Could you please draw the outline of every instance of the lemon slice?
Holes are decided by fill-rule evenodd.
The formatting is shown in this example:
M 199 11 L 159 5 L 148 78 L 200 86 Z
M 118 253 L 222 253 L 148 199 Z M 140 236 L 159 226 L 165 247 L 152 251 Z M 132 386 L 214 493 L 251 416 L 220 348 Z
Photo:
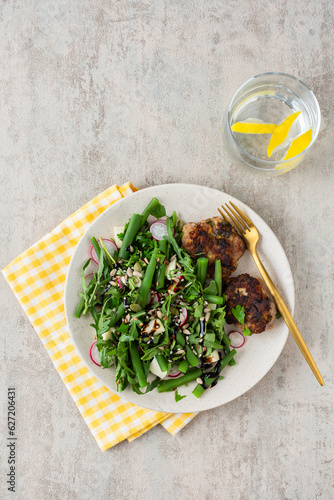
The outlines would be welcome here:
M 249 134 L 266 134 L 273 133 L 277 126 L 276 124 L 261 123 L 243 122 L 237 122 L 230 128 L 233 132 Z
M 311 128 L 303 134 L 294 139 L 291 144 L 284 159 L 285 160 L 287 160 L 293 158 L 298 155 L 306 149 L 311 142 L 312 140 L 312 128 Z
M 294 113 L 290 114 L 281 124 L 277 126 L 273 132 L 267 151 L 269 159 L 274 149 L 282 143 L 286 138 L 293 123 L 299 115 L 300 115 L 301 111 Z

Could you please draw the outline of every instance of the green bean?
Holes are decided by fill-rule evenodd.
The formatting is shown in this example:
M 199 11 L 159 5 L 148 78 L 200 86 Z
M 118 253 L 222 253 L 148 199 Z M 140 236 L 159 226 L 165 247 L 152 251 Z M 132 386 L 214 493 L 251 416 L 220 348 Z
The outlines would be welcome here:
M 157 354 L 156 357 L 157 361 L 159 365 L 159 367 L 162 372 L 166 372 L 168 368 L 167 361 L 164 355 L 162 354 Z
M 85 306 L 85 299 L 82 297 L 75 311 L 74 316 L 78 318 L 80 318 L 84 310 Z
M 202 384 L 197 384 L 195 388 L 192 392 L 198 399 L 205 391 L 205 390 Z
M 199 364 L 199 360 L 197 356 L 194 354 L 189 345 L 187 345 L 186 348 L 186 358 L 190 365 L 194 367 L 198 365 Z
M 210 303 L 221 305 L 225 304 L 224 303 L 224 298 L 222 297 L 209 294 L 203 294 L 203 298 Z
M 224 333 L 222 339 L 222 340 L 224 344 L 224 346 L 230 346 L 231 344 L 231 340 L 225 332 Z
M 186 360 L 182 360 L 177 366 L 178 370 L 182 372 L 182 373 L 186 373 L 188 371 L 189 365 L 188 361 Z
M 146 386 L 147 384 L 147 380 L 145 376 L 141 360 L 139 355 L 137 342 L 134 341 L 130 343 L 130 345 L 129 350 L 132 363 L 133 369 L 135 373 L 140 387 L 142 388 Z
M 124 316 L 125 312 L 124 304 L 122 303 L 119 307 L 119 308 L 115 316 L 111 319 L 109 323 L 109 327 L 113 326 Z
M 230 353 L 231 350 L 229 346 L 228 345 L 224 347 L 224 348 L 226 355 Z M 229 362 L 230 367 L 231 366 L 233 366 L 237 363 L 236 362 L 233 357 Z
M 176 334 L 176 337 L 177 343 L 181 345 L 182 346 L 184 346 L 186 342 L 185 339 L 184 335 L 178 330 Z
M 207 274 L 208 264 L 208 259 L 205 257 L 200 257 L 197 261 L 197 277 L 200 282 L 201 282 L 202 286 L 204 286 Z
M 215 377 L 211 377 L 208 376 L 204 377 L 204 383 L 202 384 L 198 384 L 192 392 L 197 398 L 199 398 L 211 384 L 215 379 Z
M 166 265 L 163 263 L 161 263 L 157 271 L 156 284 L 156 288 L 157 290 L 165 287 L 165 277 Z M 158 241 L 158 247 L 163 254 L 166 255 L 167 253 L 167 241 L 165 240 L 162 240 Z
M 217 288 L 218 293 L 217 291 L 218 296 L 222 296 L 222 277 L 221 262 L 220 260 L 216 260 L 215 265 L 215 280 Z
M 157 388 L 159 393 L 164 392 L 171 391 L 171 390 L 180 386 L 188 383 L 194 380 L 200 376 L 202 372 L 201 373 L 201 369 L 195 369 L 190 371 L 184 375 L 178 378 L 174 379 L 165 380 L 159 383 L 159 384 Z
M 158 247 L 160 251 L 164 254 L 168 253 L 167 252 L 167 241 L 165 240 L 159 240 L 158 243 Z
M 230 362 L 237 352 L 235 349 L 233 349 L 222 359 L 221 364 L 221 370 Z
M 140 297 L 139 302 L 143 310 L 146 305 L 147 301 L 149 292 L 152 285 L 156 267 L 157 259 L 159 255 L 159 251 L 156 247 L 153 252 L 148 265 L 146 269 L 142 284 L 139 291 Z
M 143 224 L 141 215 L 134 213 L 131 217 L 126 232 L 125 232 L 121 248 L 119 252 L 119 258 L 124 259 L 128 258 L 129 254 L 128 248 L 134 241 L 139 230 Z
M 142 224 L 144 224 L 154 208 L 158 206 L 159 204 L 159 203 L 158 199 L 154 197 L 149 203 L 144 210 L 141 216 L 142 218 Z
M 165 276 L 166 266 L 165 264 L 161 264 L 158 269 L 157 276 L 156 285 L 156 289 L 158 290 L 165 287 Z

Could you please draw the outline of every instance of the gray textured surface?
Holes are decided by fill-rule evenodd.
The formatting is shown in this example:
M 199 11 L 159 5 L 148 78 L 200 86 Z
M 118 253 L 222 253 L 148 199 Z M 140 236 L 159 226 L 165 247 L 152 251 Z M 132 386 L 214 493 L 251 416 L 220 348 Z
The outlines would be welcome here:
M 296 319 L 327 383 L 323 389 L 318 385 L 291 338 L 274 368 L 254 389 L 229 405 L 201 414 L 174 439 L 159 426 L 132 443 L 122 443 L 105 453 L 101 453 L 39 340 L 2 277 L 1 282 L 1 339 L 5 362 L 0 365 L 2 387 L 16 386 L 18 397 L 18 492 L 15 496 L 21 500 L 113 498 L 118 499 L 271 499 L 328 500 L 334 497 L 333 484 L 333 257 L 334 192 L 333 149 L 333 3 L 329 1 L 276 0 L 224 1 L 65 1 L 7 1 L 0 3 L 1 215 L 0 227 L 2 267 L 91 198 L 110 185 L 130 179 L 139 187 L 168 182 L 192 182 L 220 188 L 246 202 L 270 224 L 284 246 L 293 270 L 297 296 Z M 293 171 L 275 180 L 242 172 L 223 149 L 220 130 L 222 110 L 236 88 L 247 78 L 264 71 L 278 71 L 295 74 L 316 92 L 323 115 L 322 131 L 308 159 Z M 1 434 L 5 435 L 5 390 L 1 396 Z M 5 466 L 1 470 L 1 498 L 5 498 Z

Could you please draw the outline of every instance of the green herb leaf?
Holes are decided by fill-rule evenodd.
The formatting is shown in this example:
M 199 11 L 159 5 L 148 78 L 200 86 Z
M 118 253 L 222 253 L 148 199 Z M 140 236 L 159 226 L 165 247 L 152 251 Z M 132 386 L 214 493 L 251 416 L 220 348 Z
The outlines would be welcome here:
M 244 331 L 244 335 L 249 336 L 253 335 L 252 334 L 251 330 L 250 329 L 246 327 L 243 331 Z
M 217 295 L 217 286 L 215 281 L 211 281 L 208 287 L 203 290 L 203 293 L 214 295 Z
M 245 314 L 244 310 L 244 306 L 240 306 L 239 304 L 234 308 L 232 309 L 232 313 L 239 323 L 241 323 L 242 326 L 244 326 Z
M 175 401 L 177 402 L 181 400 L 187 396 L 185 395 L 183 395 L 183 396 L 178 393 L 178 390 L 176 390 L 175 393 Z

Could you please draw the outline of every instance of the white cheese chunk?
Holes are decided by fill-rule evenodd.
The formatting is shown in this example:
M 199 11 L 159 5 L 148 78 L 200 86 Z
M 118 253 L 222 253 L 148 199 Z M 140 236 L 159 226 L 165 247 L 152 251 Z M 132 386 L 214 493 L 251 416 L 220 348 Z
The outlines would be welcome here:
M 219 352 L 216 350 L 212 352 L 211 355 L 206 357 L 206 361 L 207 359 L 210 363 L 214 363 L 220 360 Z
M 102 335 L 103 340 L 109 340 L 111 337 L 112 332 L 114 332 L 116 330 L 115 327 L 111 327 L 108 331 L 104 332 Z
M 175 270 L 176 268 L 176 259 L 170 261 L 168 265 L 166 266 L 165 275 L 168 279 L 173 279 L 172 275 L 170 276 L 169 274 L 170 272 Z
M 155 357 L 151 360 L 150 367 L 150 371 L 156 376 L 162 379 L 166 377 L 167 375 L 167 371 L 163 372 L 164 371 L 161 371 L 159 364 L 156 358 Z
M 154 319 L 144 326 L 142 330 L 142 334 L 150 335 L 151 334 L 156 335 L 164 332 L 166 330 L 165 329 L 162 323 L 159 319 Z

